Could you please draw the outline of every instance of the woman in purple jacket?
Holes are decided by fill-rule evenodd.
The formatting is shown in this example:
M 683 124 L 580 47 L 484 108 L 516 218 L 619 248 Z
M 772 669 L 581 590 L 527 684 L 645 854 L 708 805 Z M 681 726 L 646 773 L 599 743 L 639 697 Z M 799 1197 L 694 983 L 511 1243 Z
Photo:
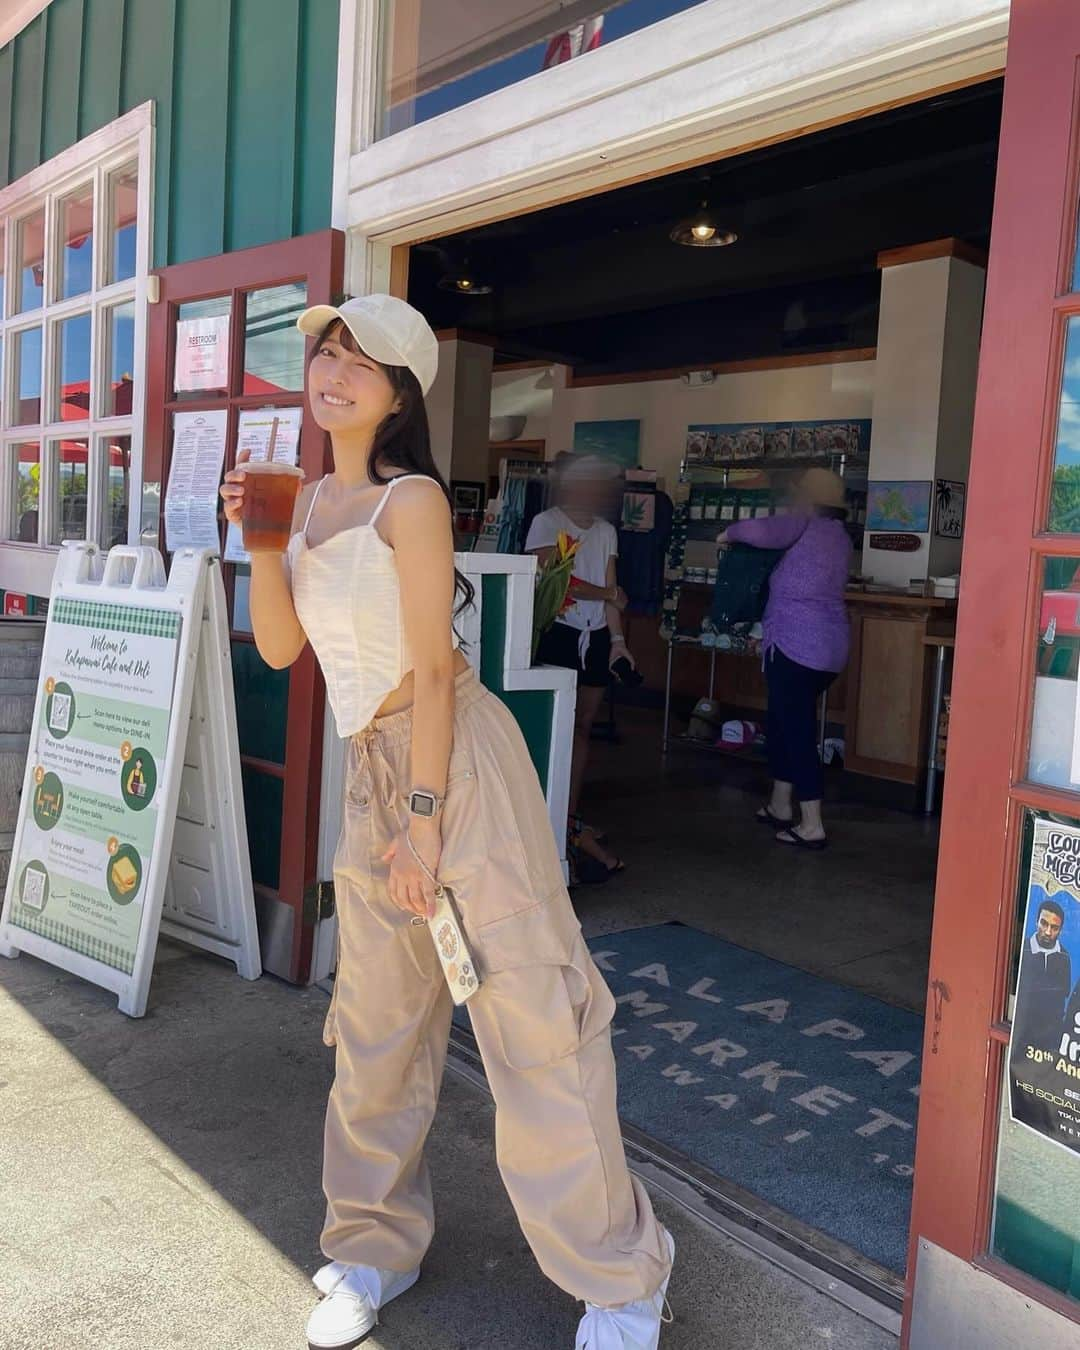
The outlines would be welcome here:
M 777 840 L 788 845 L 820 851 L 828 845 L 822 819 L 823 775 L 818 746 L 817 711 L 820 698 L 848 661 L 849 625 L 843 596 L 850 570 L 851 544 L 845 526 L 844 485 L 838 476 L 823 468 L 811 468 L 802 475 L 794 489 L 793 513 L 734 523 L 719 539 L 722 544 L 738 543 L 786 551 L 771 574 L 763 628 L 764 667 L 768 688 L 768 754 L 773 786 L 770 802 L 757 813 L 759 821 L 777 828 Z M 794 805 L 797 799 L 801 809 L 800 821 L 795 822 Z

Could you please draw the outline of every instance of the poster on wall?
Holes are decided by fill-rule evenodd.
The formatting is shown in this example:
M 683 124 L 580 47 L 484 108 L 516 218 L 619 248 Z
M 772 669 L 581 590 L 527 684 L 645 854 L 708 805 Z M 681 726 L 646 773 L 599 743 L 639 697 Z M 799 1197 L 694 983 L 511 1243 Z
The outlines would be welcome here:
M 1028 878 L 1019 975 L 1009 1051 L 1010 1111 L 1012 1120 L 1074 1153 L 1080 1153 L 1080 829 L 1039 819 L 1034 824 L 1034 837 Z
M 867 490 L 867 512 L 866 527 L 867 531 L 928 533 L 930 528 L 931 493 L 932 485 L 929 481 L 889 481 L 870 481 Z
M 936 534 L 940 537 L 960 540 L 962 537 L 966 497 L 966 484 L 960 481 L 943 479 L 937 479 L 935 486 L 936 516 Z
M 247 450 L 252 462 L 272 460 L 276 462 L 296 465 L 298 460 L 302 415 L 301 408 L 244 409 L 239 415 L 237 443 L 237 453 Z M 250 563 L 250 555 L 243 549 L 242 530 L 231 522 L 227 527 L 225 561 L 244 564 Z
M 60 598 L 54 602 L 42 662 L 44 692 L 28 755 L 33 766 L 30 807 L 12 868 L 15 888 L 10 923 L 129 975 L 134 969 L 147 878 L 158 830 L 159 788 L 165 768 L 181 620 L 176 612 Z
M 576 422 L 574 429 L 574 453 L 581 455 L 596 455 L 615 460 L 624 470 L 638 467 L 640 455 L 640 420 L 613 420 L 604 421 Z
M 215 317 L 179 320 L 176 325 L 176 348 L 174 378 L 175 393 L 224 390 L 228 384 L 229 315 Z
M 218 491 L 223 465 L 228 414 L 224 409 L 202 413 L 182 412 L 175 414 L 173 445 L 165 503 L 165 516 L 167 548 L 172 553 L 183 547 L 219 550 L 220 540 L 218 526 Z

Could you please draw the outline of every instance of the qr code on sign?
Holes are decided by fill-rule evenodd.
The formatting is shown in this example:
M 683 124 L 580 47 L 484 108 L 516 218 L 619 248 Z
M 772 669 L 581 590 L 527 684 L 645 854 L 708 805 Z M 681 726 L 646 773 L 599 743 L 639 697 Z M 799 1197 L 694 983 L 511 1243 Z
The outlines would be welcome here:
M 54 693 L 52 697 L 50 716 L 50 726 L 52 730 L 65 734 L 69 729 L 71 705 L 71 696 L 67 694 Z
M 30 866 L 23 875 L 22 901 L 25 906 L 39 911 L 43 909 L 45 903 L 46 873 Z

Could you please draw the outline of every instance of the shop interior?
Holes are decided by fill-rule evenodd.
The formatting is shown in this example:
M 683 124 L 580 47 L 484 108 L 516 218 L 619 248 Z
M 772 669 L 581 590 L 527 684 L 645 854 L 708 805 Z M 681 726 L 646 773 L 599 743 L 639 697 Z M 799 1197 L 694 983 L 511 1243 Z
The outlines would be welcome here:
M 949 688 L 980 331 L 1001 111 L 1001 81 L 986 82 L 804 136 L 412 247 L 408 296 L 440 330 L 443 372 L 429 402 L 434 441 L 454 483 L 460 548 L 484 547 L 484 507 L 499 499 L 498 551 L 521 551 L 530 514 L 550 499 L 552 460 L 565 450 L 610 454 L 628 471 L 612 513 L 627 554 L 653 551 L 652 566 L 634 569 L 626 635 L 645 681 L 638 690 L 616 688 L 596 729 L 582 809 L 628 866 L 608 883 L 573 890 L 582 923 L 622 1004 L 616 1041 L 629 1121 L 726 1182 L 753 1207 L 782 1213 L 787 1232 L 896 1296 L 904 1262 L 937 847 L 936 818 L 947 757 Z M 715 645 L 708 621 L 719 531 L 732 520 L 776 511 L 792 474 L 813 464 L 844 478 L 852 547 L 850 662 L 821 710 L 829 850 L 815 855 L 784 848 L 753 819 L 769 788 L 762 742 L 766 702 L 759 655 Z

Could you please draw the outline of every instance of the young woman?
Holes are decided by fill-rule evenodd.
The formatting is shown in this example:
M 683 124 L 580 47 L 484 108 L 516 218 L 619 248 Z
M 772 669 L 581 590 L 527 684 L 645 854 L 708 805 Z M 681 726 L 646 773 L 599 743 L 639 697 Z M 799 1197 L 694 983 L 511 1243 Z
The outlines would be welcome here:
M 423 317 L 400 299 L 376 295 L 305 311 L 298 326 L 316 339 L 308 370 L 309 409 L 332 442 L 335 471 L 301 493 L 288 553 L 253 556 L 250 612 L 259 651 L 275 669 L 292 664 L 310 639 L 322 667 L 339 732 L 348 741 L 343 830 L 334 866 L 341 953 L 324 1038 L 336 1048 L 336 1074 L 327 1109 L 323 1178 L 328 1207 L 321 1245 L 330 1262 L 314 1278 L 323 1296 L 307 1323 L 308 1344 L 321 1350 L 353 1345 L 375 1325 L 381 1308 L 414 1285 L 433 1232 L 432 1196 L 423 1154 L 447 1053 L 452 1003 L 426 920 L 434 911 L 436 878 L 452 892 L 483 984 L 467 1005 L 497 1107 L 497 1162 L 526 1237 L 546 1275 L 586 1305 L 577 1350 L 656 1350 L 674 1247 L 625 1162 L 619 1131 L 609 1025 L 615 1004 L 583 941 L 569 901 L 539 782 L 514 717 L 476 679 L 458 646 L 452 622 L 471 592 L 454 570 L 449 496 L 433 462 L 423 399 L 437 373 L 438 343 Z M 245 474 L 241 463 L 221 487 L 229 520 L 242 520 Z
M 795 484 L 791 514 L 736 522 L 719 537 L 720 544 L 741 543 L 761 548 L 786 550 L 771 575 L 763 627 L 765 672 L 768 689 L 768 753 L 773 785 L 770 801 L 758 812 L 758 821 L 776 829 L 776 839 L 788 846 L 820 851 L 828 845 L 822 817 L 823 774 L 818 745 L 818 708 L 820 698 L 848 662 L 849 626 L 844 600 L 851 559 L 851 543 L 843 522 L 847 518 L 843 480 L 825 468 L 810 468 Z M 795 801 L 800 806 L 800 820 L 795 820 Z
M 569 807 L 570 842 L 580 858 L 577 879 L 603 881 L 624 868 L 620 860 L 606 848 L 598 834 L 581 820 L 580 803 L 594 723 L 616 662 L 625 658 L 633 668 L 634 662 L 624 639 L 622 615 L 628 600 L 615 578 L 619 536 L 604 514 L 620 471 L 612 462 L 597 456 L 566 455 L 558 460 L 557 505 L 535 517 L 529 529 L 525 547 L 543 563 L 550 557 L 561 532 L 578 542 L 573 569 L 575 603 L 541 638 L 536 661 L 577 671 L 578 682 Z M 585 859 L 595 865 L 585 868 Z

